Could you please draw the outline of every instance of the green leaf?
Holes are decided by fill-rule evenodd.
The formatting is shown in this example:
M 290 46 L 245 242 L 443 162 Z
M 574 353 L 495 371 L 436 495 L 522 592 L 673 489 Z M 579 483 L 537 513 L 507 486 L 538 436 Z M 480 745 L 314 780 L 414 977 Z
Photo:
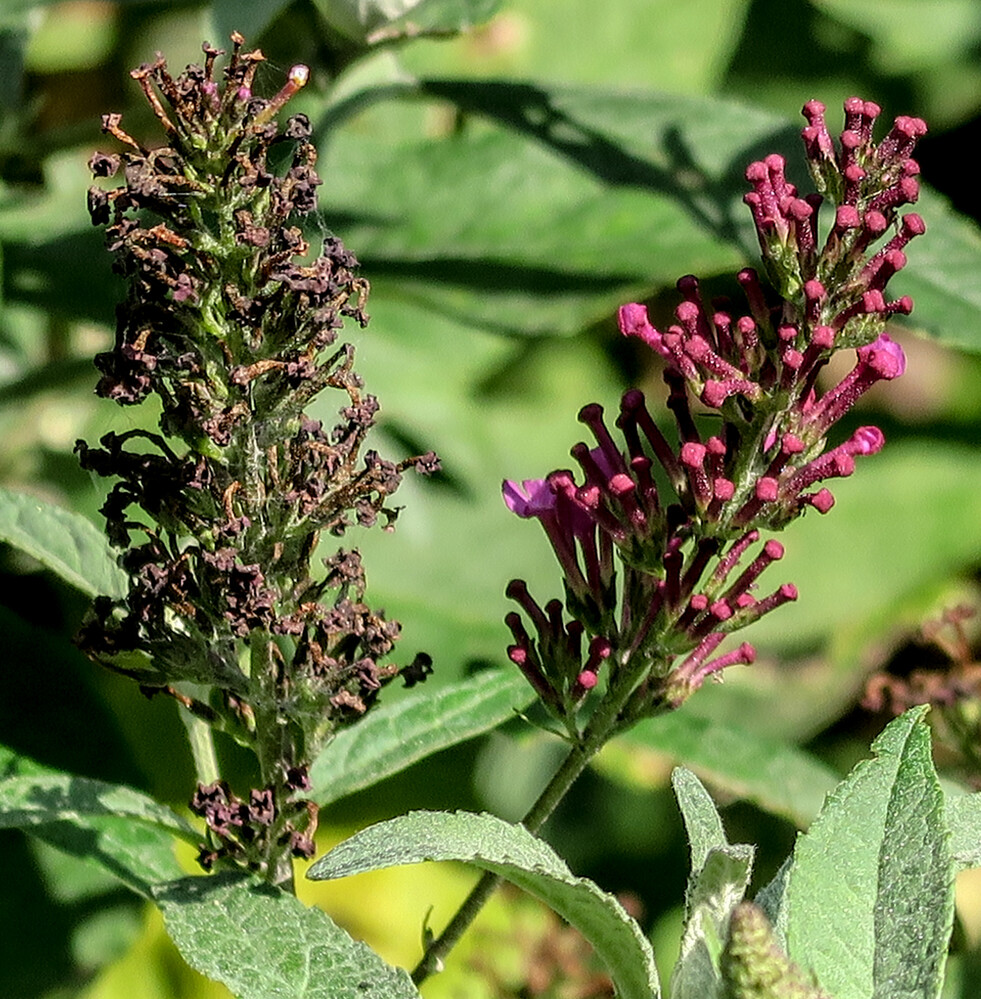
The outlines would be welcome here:
M 686 892 L 686 916 L 679 957 L 672 974 L 670 996 L 674 999 L 711 999 L 721 995 L 722 979 L 719 965 L 728 930 L 730 914 L 743 898 L 749 883 L 755 850 L 750 845 L 729 845 L 713 801 L 696 776 L 685 768 L 676 768 L 672 774 L 672 784 L 683 815 L 691 849 L 691 869 Z
M 363 943 L 354 940 L 322 911 L 304 906 L 295 897 L 260 881 L 234 874 L 188 878 L 158 888 L 154 896 L 164 915 L 166 929 L 190 966 L 214 980 L 225 984 L 238 999 L 409 999 L 419 996 L 406 971 L 389 966 Z
M 509 0 L 488 37 L 501 39 L 497 46 L 476 46 L 469 39 L 436 46 L 406 48 L 400 55 L 408 70 L 418 75 L 435 76 L 492 77 L 504 74 L 513 79 L 559 80 L 636 90 L 647 87 L 669 90 L 673 93 L 707 93 L 724 85 L 735 39 L 740 36 L 748 0 L 688 0 L 683 4 L 660 2 L 653 8 L 650 0 L 622 0 L 605 6 L 598 17 L 595 0 Z M 656 30 L 638 30 L 638 24 L 656 23 Z M 520 33 L 517 40 L 509 42 L 516 28 Z
M 372 35 L 369 41 L 376 42 L 396 37 L 412 38 L 427 34 L 448 35 L 467 31 L 490 20 L 501 7 L 501 0 L 421 0 Z
M 0 828 L 9 827 L 23 828 L 63 820 L 73 821 L 84 816 L 125 816 L 130 820 L 160 827 L 191 842 L 196 842 L 197 835 L 191 826 L 168 807 L 131 788 L 67 774 L 23 775 L 0 778 Z
M 185 871 L 175 857 L 173 836 L 159 826 L 143 825 L 127 817 L 80 815 L 77 819 L 29 827 L 26 832 L 72 857 L 111 875 L 137 894 L 150 898 L 154 886 L 181 876 Z
M 976 353 L 981 352 L 981 292 L 977 278 L 981 253 L 981 232 L 973 221 L 953 210 L 946 199 L 925 188 L 916 207 L 927 223 L 927 233 L 909 247 L 909 265 L 895 278 L 896 293 L 912 295 L 916 308 L 911 321 L 916 325 L 922 324 L 923 328 L 943 344 Z
M 917 0 L 889 0 L 883 3 L 869 4 L 859 0 L 814 0 L 816 6 L 862 32 L 872 43 L 875 62 L 884 73 L 895 76 L 923 70 L 973 52 L 981 39 L 981 29 L 974 0 L 935 0 L 926 6 Z
M 450 34 L 466 30 L 489 19 L 500 6 L 500 0 L 314 0 L 315 5 L 323 18 L 330 26 L 355 42 L 368 45 L 387 40 L 414 37 L 426 34 Z
M 677 767 L 672 772 L 671 781 L 685 824 L 691 855 L 691 871 L 693 876 L 703 867 L 711 850 L 725 849 L 729 844 L 719 815 L 712 798 L 694 773 L 683 767 Z
M 394 703 L 376 707 L 355 725 L 341 731 L 325 748 L 311 766 L 310 777 L 313 786 L 309 798 L 324 805 L 377 782 L 438 751 L 491 730 L 534 700 L 534 694 L 518 670 L 487 670 L 461 682 L 433 691 L 422 687 Z
M 948 827 L 950 831 L 950 850 L 958 869 L 981 867 L 981 792 L 968 794 L 959 790 L 948 791 L 945 796 L 945 813 Z
M 914 996 L 930 999 L 939 995 L 953 916 L 953 866 L 943 810 L 943 795 L 932 764 L 929 727 L 924 722 L 925 707 L 917 707 L 893 721 L 873 743 L 874 759 L 861 762 L 833 793 L 812 828 L 798 839 L 787 890 L 789 952 L 794 961 L 814 971 L 821 985 L 838 999 L 901 999 Z
M 574 334 L 586 324 L 613 315 L 619 304 L 656 286 L 673 283 L 683 269 L 716 272 L 741 265 L 744 256 L 733 245 L 729 213 L 743 193 L 742 162 L 737 167 L 714 149 L 706 149 L 706 161 L 689 165 L 686 151 L 672 147 L 668 154 L 653 147 L 649 136 L 655 124 L 667 129 L 685 124 L 686 102 L 652 96 L 646 101 L 600 92 L 547 89 L 528 84 L 441 84 L 429 81 L 423 93 L 443 99 L 465 98 L 475 86 L 492 107 L 540 124 L 523 135 L 512 129 L 471 128 L 437 139 L 392 144 L 383 134 L 373 138 L 351 128 L 337 131 L 324 152 L 325 169 L 334 179 L 324 211 L 347 244 L 357 247 L 366 273 L 374 274 L 377 293 L 390 281 L 435 311 L 495 330 L 549 336 Z M 628 146 L 611 130 L 617 114 L 645 123 Z M 717 108 L 711 138 L 732 146 L 722 110 Z M 551 136 L 565 140 L 558 150 L 534 140 Z M 677 179 L 691 170 L 693 191 Z
M 419 7 L 421 0 L 314 0 L 315 5 L 324 21 L 334 29 L 353 41 L 365 45 L 369 35 Z
M 222 40 L 228 39 L 232 31 L 238 31 L 244 36 L 248 44 L 254 46 L 265 29 L 291 4 L 293 0 L 251 0 L 247 3 L 242 3 L 238 0 L 214 0 L 211 15 L 216 34 Z
M 78 590 L 90 596 L 104 594 L 118 598 L 126 592 L 126 574 L 115 564 L 115 556 L 104 535 L 83 516 L 30 495 L 0 489 L 0 539 L 24 551 Z
M 792 855 L 786 859 L 769 883 L 759 891 L 754 901 L 759 906 L 766 916 L 772 927 L 775 937 L 781 948 L 786 949 L 786 925 L 787 921 L 786 890 L 792 865 Z
M 0 746 L 0 828 L 21 828 L 63 852 L 100 867 L 138 893 L 149 897 L 152 885 L 179 877 L 182 871 L 174 856 L 174 836 L 196 844 L 199 838 L 190 825 L 165 806 L 132 789 L 57 772 Z
M 752 802 L 762 809 L 789 819 L 805 828 L 818 813 L 825 797 L 836 785 L 838 778 L 834 771 L 809 753 L 786 742 L 764 736 L 756 732 L 699 715 L 697 705 L 693 704 L 678 712 L 640 722 L 619 739 L 628 750 L 657 752 L 683 762 L 703 779 L 729 794 Z
M 458 860 L 502 876 L 549 905 L 584 935 L 607 966 L 620 999 L 650 999 L 661 995 L 650 945 L 639 927 L 616 900 L 588 880 L 574 877 L 552 848 L 523 828 L 486 814 L 427 812 L 419 811 L 368 827 L 330 851 L 310 868 L 306 876 L 320 881 L 392 866 L 435 860 Z

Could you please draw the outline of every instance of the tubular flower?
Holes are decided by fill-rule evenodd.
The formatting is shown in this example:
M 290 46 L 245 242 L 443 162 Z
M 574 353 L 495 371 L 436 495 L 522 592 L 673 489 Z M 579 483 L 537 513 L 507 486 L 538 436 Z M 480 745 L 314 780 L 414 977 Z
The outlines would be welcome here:
M 801 197 L 785 175 L 783 158 L 773 154 L 745 171 L 751 190 L 746 193 L 773 293 L 766 292 L 757 271 L 747 268 L 737 275 L 749 306 L 745 315 L 735 315 L 726 303 L 705 303 L 695 277 L 680 278 L 676 322 L 663 331 L 654 327 L 643 304 L 622 305 L 618 318 L 622 335 L 638 338 L 663 359 L 669 406 L 677 428 L 670 438 L 658 427 L 638 389 L 624 394 L 616 422 L 622 441 L 615 440 L 598 405 L 586 405 L 579 414 L 596 445 L 577 444 L 571 452 L 582 474 L 556 471 L 544 479 L 504 486 L 505 502 L 518 516 L 539 518 L 562 567 L 570 624 L 564 625 L 554 601 L 541 611 L 520 584 L 509 588 L 534 626 L 538 640 L 531 639 L 511 614 L 508 623 L 516 639 L 510 655 L 533 681 L 547 707 L 570 725 L 584 694 L 571 679 L 577 669 L 597 675 L 579 656 L 579 638 L 601 637 L 608 685 L 630 682 L 635 688 L 625 718 L 678 705 L 708 677 L 735 663 L 750 663 L 755 654 L 749 645 L 714 656 L 724 637 L 798 595 L 789 583 L 760 598 L 755 592 L 760 574 L 784 552 L 774 539 L 757 548 L 761 530 L 780 530 L 809 507 L 826 514 L 835 500 L 823 481 L 852 475 L 856 458 L 879 452 L 885 440 L 876 427 L 860 427 L 845 442 L 829 448 L 826 437 L 872 384 L 901 376 L 906 364 L 902 349 L 884 330 L 889 317 L 912 310 L 909 298 L 886 299 L 886 283 L 906 263 L 905 246 L 926 229 L 919 215 L 898 213 L 919 194 L 912 148 L 927 129 L 920 119 L 901 117 L 878 145 L 871 138 L 879 107 L 854 98 L 845 102 L 845 127 L 836 145 L 825 126 L 823 105 L 815 101 L 805 105 L 804 147 L 818 191 Z M 835 386 L 821 393 L 816 380 L 834 351 L 856 348 L 856 366 Z M 833 214 L 830 226 L 818 227 L 819 211 L 827 200 Z M 710 424 L 702 418 L 705 409 L 718 416 Z M 646 666 L 627 668 L 639 658 Z

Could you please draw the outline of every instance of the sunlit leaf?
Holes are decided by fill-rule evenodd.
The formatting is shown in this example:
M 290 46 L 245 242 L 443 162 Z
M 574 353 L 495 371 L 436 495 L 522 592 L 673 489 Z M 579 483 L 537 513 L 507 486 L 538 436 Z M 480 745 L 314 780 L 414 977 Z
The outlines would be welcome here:
M 656 999 L 660 992 L 652 951 L 644 934 L 615 898 L 601 891 L 592 881 L 574 877 L 552 848 L 523 828 L 486 814 L 415 812 L 368 827 L 330 851 L 310 868 L 306 875 L 315 880 L 338 878 L 376 869 L 431 860 L 459 860 L 500 875 L 548 904 L 584 935 L 607 967 L 621 999 Z

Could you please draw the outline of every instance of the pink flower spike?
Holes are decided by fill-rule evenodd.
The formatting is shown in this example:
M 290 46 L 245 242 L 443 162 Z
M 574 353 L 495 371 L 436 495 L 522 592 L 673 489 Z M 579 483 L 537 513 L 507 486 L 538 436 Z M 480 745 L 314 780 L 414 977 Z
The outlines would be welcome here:
M 710 380 L 705 382 L 700 398 L 703 403 L 712 408 L 720 408 L 731 395 L 741 394 L 751 401 L 759 400 L 763 391 L 757 383 L 741 378 L 730 378 L 722 380 Z
M 913 309 L 913 299 L 909 296 L 901 296 L 899 299 L 886 303 L 885 312 L 889 315 L 899 314 L 904 315 L 909 315 Z
M 751 588 L 764 570 L 771 564 L 784 556 L 784 548 L 782 544 L 774 539 L 766 541 L 762 551 L 726 591 L 723 598 L 730 605 Z
M 815 161 L 823 160 L 834 161 L 834 146 L 824 118 L 825 106 L 822 102 L 815 100 L 810 100 L 803 106 L 802 113 L 809 125 L 802 131 L 806 152 L 809 158 Z
M 696 690 L 701 686 L 707 677 L 717 675 L 730 666 L 740 664 L 751 664 L 755 659 L 755 649 L 748 643 L 743 643 L 738 649 L 706 662 L 707 657 L 717 648 L 724 636 L 720 633 L 714 633 L 707 636 L 698 646 L 671 675 L 667 695 L 668 702 L 674 707 L 678 707 Z
M 922 218 L 919 214 L 910 212 L 903 217 L 901 223 L 901 235 L 907 242 L 914 237 L 926 233 L 926 225 Z
M 835 220 L 835 229 L 840 233 L 859 228 L 862 224 L 862 219 L 857 209 L 853 205 L 843 204 L 836 209 Z
M 611 655 L 612 651 L 612 646 L 609 640 L 602 636 L 596 636 L 590 641 L 589 648 L 589 657 L 586 666 L 593 671 L 598 670 L 600 663 Z
M 815 483 L 829 478 L 848 477 L 854 472 L 855 463 L 854 458 L 855 453 L 851 440 L 824 454 L 796 471 L 785 483 L 785 495 L 795 496 Z
M 863 226 L 867 234 L 872 238 L 876 238 L 886 231 L 888 227 L 888 221 L 884 214 L 873 209 L 866 212 L 863 218 Z
M 877 152 L 877 157 L 882 164 L 909 157 L 917 140 L 926 134 L 928 130 L 926 124 L 922 119 L 908 116 L 900 116 L 896 118 L 892 129 L 879 145 Z
M 701 468 L 704 462 L 707 451 L 707 448 L 702 444 L 694 442 L 688 442 L 681 446 L 680 459 L 682 463 L 690 468 Z
M 732 544 L 728 551 L 720 560 L 712 576 L 712 582 L 717 583 L 722 583 L 738 562 L 749 546 L 755 543 L 759 538 L 759 531 L 753 528 Z
M 835 332 L 830 326 L 819 326 L 814 329 L 812 336 L 811 344 L 820 350 L 824 350 L 831 349 L 834 343 L 835 336 Z
M 725 621 L 732 617 L 733 611 L 729 603 L 724 599 L 720 599 L 711 604 L 709 611 L 712 616 L 719 622 Z
M 776 592 L 757 602 L 753 609 L 755 619 L 788 602 L 792 602 L 798 600 L 798 588 L 793 584 L 783 584 Z
M 713 488 L 714 498 L 722 502 L 726 502 L 731 499 L 735 491 L 735 485 L 731 480 L 721 477 L 713 480 L 712 484 Z
M 819 312 L 821 302 L 826 298 L 826 290 L 823 284 L 815 278 L 806 282 L 803 287 L 807 307 L 808 319 L 812 322 L 816 320 Z
M 758 274 L 753 268 L 745 268 L 737 273 L 736 277 L 748 301 L 752 317 L 756 324 L 765 327 L 770 324 L 770 313 Z M 737 324 L 746 336 L 746 331 L 742 329 L 742 318 Z
M 681 448 L 679 457 L 681 462 L 688 470 L 688 478 L 692 494 L 699 508 L 704 509 L 711 500 L 711 487 L 709 477 L 705 470 L 704 465 L 707 452 L 706 446 L 696 442 L 686 442 Z

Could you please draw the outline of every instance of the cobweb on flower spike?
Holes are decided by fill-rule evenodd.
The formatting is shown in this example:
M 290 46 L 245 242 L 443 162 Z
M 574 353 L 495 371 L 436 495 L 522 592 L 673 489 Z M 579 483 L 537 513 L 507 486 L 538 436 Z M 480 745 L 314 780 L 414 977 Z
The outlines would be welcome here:
M 775 154 L 748 166 L 746 203 L 752 212 L 767 277 L 775 292 L 768 294 L 756 270 L 746 268 L 737 275 L 748 305 L 742 316 L 703 300 L 696 277 L 681 277 L 675 324 L 656 330 L 642 304 L 622 305 L 618 319 L 622 335 L 639 338 L 664 359 L 668 407 L 678 428 L 676 445 L 661 431 L 636 388 L 623 395 L 614 438 L 599 404 L 586 405 L 578 415 L 596 441 L 570 450 L 579 471 L 557 470 L 542 479 L 503 483 L 504 503 L 518 516 L 540 520 L 563 572 L 565 597 L 540 607 L 519 579 L 507 587 L 532 627 L 516 612 L 505 619 L 514 637 L 508 655 L 531 682 L 545 707 L 577 738 L 577 711 L 596 693 L 629 683 L 633 690 L 619 718 L 623 724 L 681 704 L 706 678 L 756 656 L 750 644 L 719 654 L 724 638 L 798 596 L 789 582 L 761 595 L 758 578 L 785 553 L 781 543 L 760 533 L 780 530 L 809 507 L 826 514 L 835 501 L 825 482 L 853 474 L 856 458 L 879 452 L 885 440 L 878 427 L 862 426 L 843 443 L 828 449 L 828 433 L 874 383 L 901 376 L 906 364 L 902 348 L 883 331 L 890 316 L 910 314 L 911 298 L 887 299 L 887 282 L 906 265 L 905 246 L 926 229 L 920 215 L 899 211 L 918 198 L 918 166 L 910 154 L 927 127 L 919 118 L 899 117 L 879 144 L 871 137 L 880 107 L 853 97 L 844 103 L 845 126 L 836 144 L 828 131 L 821 102 L 806 103 L 803 141 L 816 192 L 801 196 L 786 178 L 784 158 Z M 855 348 L 856 364 L 835 387 L 821 392 L 817 377 L 836 350 Z M 712 436 L 702 436 L 692 403 L 717 414 Z M 818 220 L 822 206 L 834 213 L 822 245 Z

